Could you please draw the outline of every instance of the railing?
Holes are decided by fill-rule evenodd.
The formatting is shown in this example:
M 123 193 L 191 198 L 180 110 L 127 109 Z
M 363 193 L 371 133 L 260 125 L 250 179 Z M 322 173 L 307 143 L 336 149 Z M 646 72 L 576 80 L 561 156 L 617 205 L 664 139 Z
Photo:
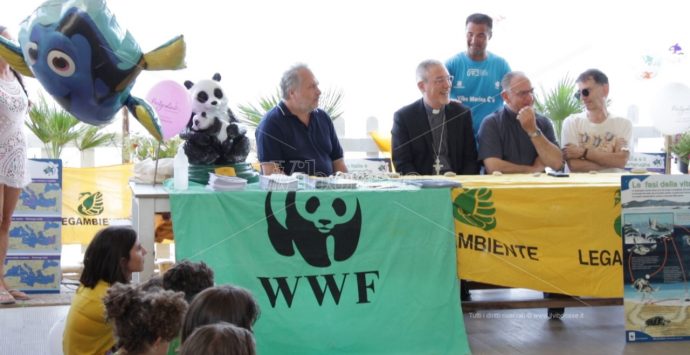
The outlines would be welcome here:
M 379 152 L 378 148 L 370 136 L 368 136 L 368 132 L 379 130 L 378 120 L 374 117 L 368 117 L 366 123 L 366 127 L 365 136 L 361 138 L 351 138 L 345 136 L 345 120 L 341 119 L 334 121 L 334 125 L 344 151 L 349 152 L 365 153 L 366 157 L 379 157 Z

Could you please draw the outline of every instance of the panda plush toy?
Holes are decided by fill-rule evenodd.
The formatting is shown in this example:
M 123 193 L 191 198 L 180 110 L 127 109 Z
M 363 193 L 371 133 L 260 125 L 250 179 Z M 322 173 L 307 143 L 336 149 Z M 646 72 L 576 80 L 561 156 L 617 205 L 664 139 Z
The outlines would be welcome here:
M 195 83 L 188 81 L 184 83 L 192 98 L 192 115 L 187 125 L 187 129 L 181 136 L 185 141 L 184 150 L 191 164 L 200 165 L 210 165 L 233 164 L 245 161 L 250 149 L 249 139 L 245 136 L 247 130 L 242 127 L 228 106 L 227 98 L 220 84 L 221 76 L 216 72 L 211 80 L 205 79 Z
M 228 103 L 227 98 L 220 84 L 221 77 L 219 73 L 215 73 L 211 79 L 205 79 L 194 83 L 188 80 L 184 82 L 185 87 L 187 88 L 192 99 L 192 112 L 200 113 L 200 112 L 212 110 L 227 110 L 229 116 L 234 117 L 232 113 L 228 108 Z

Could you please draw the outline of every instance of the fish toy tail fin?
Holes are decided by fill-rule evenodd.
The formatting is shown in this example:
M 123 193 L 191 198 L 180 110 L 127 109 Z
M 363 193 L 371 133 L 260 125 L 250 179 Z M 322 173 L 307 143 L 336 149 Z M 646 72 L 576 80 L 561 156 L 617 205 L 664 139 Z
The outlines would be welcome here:
M 20 47 L 11 41 L 0 35 L 0 57 L 4 59 L 11 67 L 24 76 L 29 77 L 35 77 L 29 67 L 24 60 Z
M 148 70 L 174 70 L 186 68 L 185 60 L 186 50 L 186 46 L 183 35 L 179 35 L 161 46 L 144 55 L 144 59 L 146 64 L 145 69 Z
M 136 97 L 130 96 L 125 103 L 129 110 L 135 117 L 154 138 L 159 141 L 163 141 L 162 130 L 158 115 L 152 107 L 145 101 Z

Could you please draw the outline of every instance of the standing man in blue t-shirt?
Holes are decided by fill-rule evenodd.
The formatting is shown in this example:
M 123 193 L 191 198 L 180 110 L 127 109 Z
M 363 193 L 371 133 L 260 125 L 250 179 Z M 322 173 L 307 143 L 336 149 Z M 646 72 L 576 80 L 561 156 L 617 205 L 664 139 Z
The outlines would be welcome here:
M 279 173 L 291 174 L 295 172 L 299 172 L 314 176 L 328 176 L 338 171 L 347 172 L 343 157 L 343 150 L 340 144 L 331 119 L 326 112 L 318 108 L 321 92 L 318 87 L 318 82 L 309 68 L 304 64 L 297 64 L 284 73 L 280 83 L 282 98 L 281 102 L 263 117 L 256 131 L 256 140 L 258 157 L 264 175 Z
M 487 51 L 487 45 L 492 36 L 493 19 L 486 14 L 476 13 L 469 16 L 466 21 L 466 29 L 467 51 L 462 52 L 450 58 L 445 64 L 448 71 L 455 78 L 450 95 L 452 99 L 456 99 L 472 109 L 473 129 L 476 138 L 482 121 L 487 116 L 503 106 L 500 83 L 505 74 L 511 71 L 509 64 L 501 57 Z

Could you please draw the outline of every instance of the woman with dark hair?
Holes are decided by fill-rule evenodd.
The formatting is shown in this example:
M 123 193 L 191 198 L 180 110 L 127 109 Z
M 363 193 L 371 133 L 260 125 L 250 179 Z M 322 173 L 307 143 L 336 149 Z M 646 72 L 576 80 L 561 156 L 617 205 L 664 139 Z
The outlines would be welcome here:
M 135 286 L 117 283 L 110 288 L 103 300 L 106 311 L 106 320 L 112 322 L 117 340 L 118 355 L 132 354 L 159 355 L 166 354 L 170 341 L 178 335 L 187 305 L 183 293 L 165 290 L 159 287 L 149 285 L 145 283 Z
M 26 139 L 22 129 L 30 104 L 23 84 L 22 77 L 0 56 L 0 304 L 14 304 L 16 299 L 25 300 L 29 298 L 24 292 L 8 288 L 4 279 L 4 267 L 9 244 L 9 231 L 13 213 L 20 195 L 21 190 L 31 181 L 27 169 L 27 156 Z M 0 36 L 11 39 L 6 27 L 0 25 Z
M 198 354 L 211 355 L 256 355 L 255 343 L 253 335 L 249 330 L 225 322 L 221 322 L 202 326 L 196 329 L 185 342 L 180 351 L 179 355 L 194 355 Z
M 84 256 L 84 268 L 80 278 L 80 285 L 75 295 L 66 320 L 63 342 L 63 350 L 65 354 L 102 354 L 110 351 L 115 343 L 112 326 L 106 322 L 103 298 L 108 288 L 115 283 L 129 283 L 133 272 L 143 271 L 144 257 L 147 253 L 138 240 L 136 232 L 132 228 L 121 226 L 110 226 L 99 231 L 88 246 Z
M 183 345 L 186 338 L 190 336 L 195 329 L 203 325 L 217 323 L 223 321 L 233 324 L 251 331 L 252 327 L 259 315 L 259 307 L 255 299 L 249 291 L 240 287 L 229 285 L 223 285 L 209 288 L 208 288 L 198 294 L 191 303 L 184 320 L 181 335 L 181 341 Z

